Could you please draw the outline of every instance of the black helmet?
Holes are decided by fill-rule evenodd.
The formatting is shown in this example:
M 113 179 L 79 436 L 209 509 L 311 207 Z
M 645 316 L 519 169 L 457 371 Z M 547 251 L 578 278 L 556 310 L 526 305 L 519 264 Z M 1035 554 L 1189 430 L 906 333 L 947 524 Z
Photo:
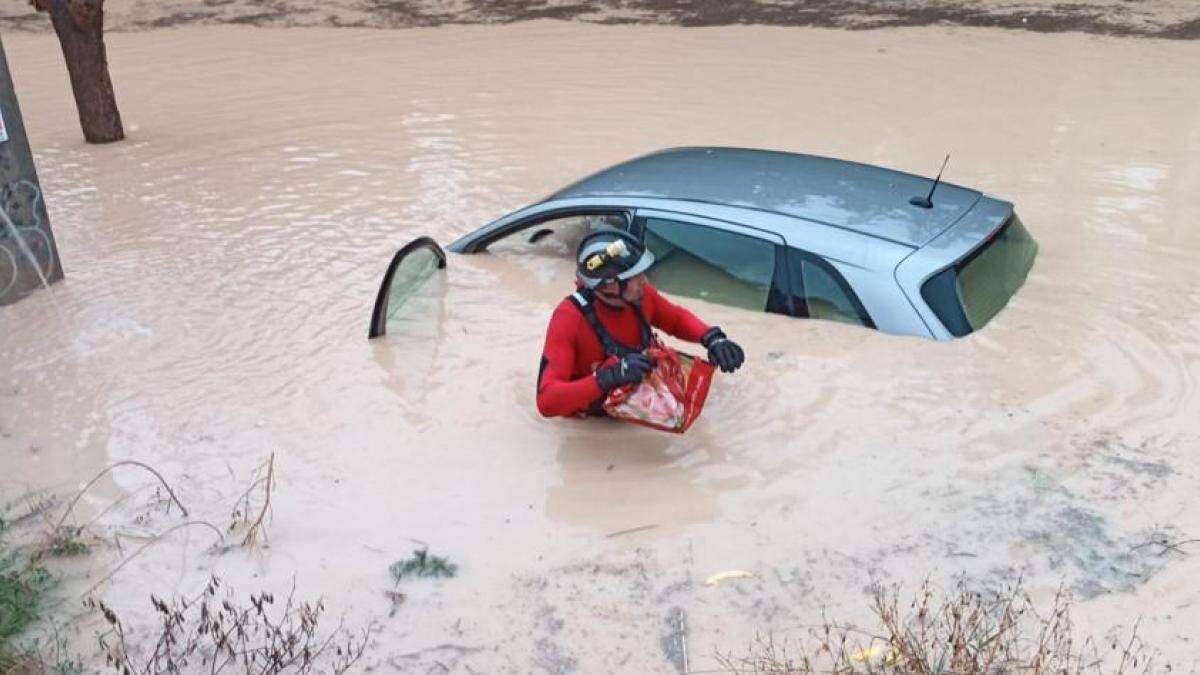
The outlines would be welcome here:
M 582 238 L 577 251 L 577 277 L 586 288 L 594 288 L 603 283 L 611 281 L 625 281 L 645 272 L 655 261 L 654 255 L 650 252 L 633 236 L 626 232 L 610 229 L 596 230 Z

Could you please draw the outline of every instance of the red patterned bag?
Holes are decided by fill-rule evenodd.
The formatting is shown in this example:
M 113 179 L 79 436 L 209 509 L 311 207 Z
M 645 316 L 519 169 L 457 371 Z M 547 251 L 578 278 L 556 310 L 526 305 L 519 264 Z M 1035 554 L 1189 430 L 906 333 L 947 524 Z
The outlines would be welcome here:
M 603 403 L 603 409 L 608 416 L 625 421 L 675 433 L 684 433 L 700 414 L 708 393 L 714 368 L 709 362 L 662 345 L 656 339 L 645 353 L 656 365 L 641 383 L 619 387 L 609 392 Z M 605 363 L 616 361 L 614 357 Z

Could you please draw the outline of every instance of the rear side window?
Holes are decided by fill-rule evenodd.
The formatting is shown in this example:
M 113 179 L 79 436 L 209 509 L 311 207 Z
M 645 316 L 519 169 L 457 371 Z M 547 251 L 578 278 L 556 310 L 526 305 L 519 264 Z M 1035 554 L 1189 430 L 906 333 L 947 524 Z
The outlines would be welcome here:
M 788 265 L 792 283 L 793 302 L 796 316 L 830 320 L 875 328 L 874 324 L 859 300 L 841 274 L 822 258 L 790 247 Z
M 961 261 L 933 276 L 922 285 L 922 297 L 950 332 L 958 338 L 981 328 L 993 318 L 1024 283 L 1033 264 L 1038 246 L 1015 213 L 1004 226 L 989 240 Z
M 674 294 L 702 299 L 707 301 L 761 311 L 767 308 L 776 264 L 775 244 L 755 237 L 695 224 L 648 217 L 644 222 L 644 242 L 657 261 L 647 272 L 647 277 L 656 288 Z

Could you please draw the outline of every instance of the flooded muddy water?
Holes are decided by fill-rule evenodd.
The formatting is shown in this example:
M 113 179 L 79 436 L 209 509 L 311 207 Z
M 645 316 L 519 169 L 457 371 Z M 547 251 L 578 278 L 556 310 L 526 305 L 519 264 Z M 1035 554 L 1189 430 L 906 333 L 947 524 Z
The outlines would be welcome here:
M 253 470 L 273 452 L 277 477 L 267 546 L 212 555 L 206 530 L 183 529 L 134 559 L 99 592 L 145 635 L 151 623 L 147 594 L 194 593 L 212 571 L 245 591 L 267 588 L 319 596 L 352 627 L 375 626 L 365 664 L 380 670 L 571 671 L 669 672 L 676 611 L 686 613 L 690 667 L 715 668 L 714 650 L 739 650 L 757 631 L 794 631 L 827 615 L 860 622 L 868 616 L 867 583 L 947 582 L 956 572 L 995 582 L 1021 573 L 1034 596 L 1047 599 L 1061 583 L 1074 591 L 1079 629 L 1098 635 L 1131 624 L 1177 668 L 1197 665 L 1199 551 L 1159 554 L 1144 541 L 1200 537 L 1198 408 L 1200 215 L 1200 43 L 934 28 L 857 32 L 757 27 L 610 27 L 541 22 L 395 31 L 211 27 L 110 35 L 110 63 L 129 139 L 105 148 L 84 146 L 54 36 L 10 34 L 4 38 L 67 276 L 52 289 L 0 310 L 0 490 L 71 490 L 112 461 L 144 460 L 166 475 L 195 518 L 225 525 Z M 456 255 L 421 321 L 379 342 L 365 340 L 371 305 L 391 253 L 419 234 L 447 241 L 604 165 L 676 144 L 751 146 L 820 154 L 931 174 L 950 151 L 946 180 L 1011 200 L 1042 249 L 1026 286 L 988 327 L 969 338 L 944 344 L 685 301 L 747 348 L 747 367 L 715 382 L 704 415 L 684 437 L 601 421 L 542 420 L 533 406 L 534 380 L 547 317 L 572 284 L 566 261 Z M 122 468 L 87 500 L 104 531 L 145 536 L 183 521 L 147 506 L 149 478 Z M 461 565 L 458 578 L 404 585 L 409 600 L 390 618 L 388 565 L 423 543 Z M 98 543 L 97 569 L 67 585 L 81 593 L 123 552 Z M 708 574 L 742 568 L 755 577 L 705 587 Z

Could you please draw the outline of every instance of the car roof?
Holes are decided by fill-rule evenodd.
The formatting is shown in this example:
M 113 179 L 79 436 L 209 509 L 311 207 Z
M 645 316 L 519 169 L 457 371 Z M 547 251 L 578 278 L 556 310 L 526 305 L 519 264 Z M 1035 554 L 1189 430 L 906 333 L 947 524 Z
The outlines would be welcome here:
M 756 149 L 717 147 L 684 147 L 659 151 L 609 167 L 560 190 L 547 200 L 584 197 L 650 197 L 702 202 L 761 210 L 823 223 L 916 247 L 923 246 L 962 216 L 981 196 L 981 192 L 942 182 L 933 197 L 933 208 L 925 209 L 909 204 L 910 197 L 926 195 L 932 185 L 932 179 L 871 165 L 819 156 Z

